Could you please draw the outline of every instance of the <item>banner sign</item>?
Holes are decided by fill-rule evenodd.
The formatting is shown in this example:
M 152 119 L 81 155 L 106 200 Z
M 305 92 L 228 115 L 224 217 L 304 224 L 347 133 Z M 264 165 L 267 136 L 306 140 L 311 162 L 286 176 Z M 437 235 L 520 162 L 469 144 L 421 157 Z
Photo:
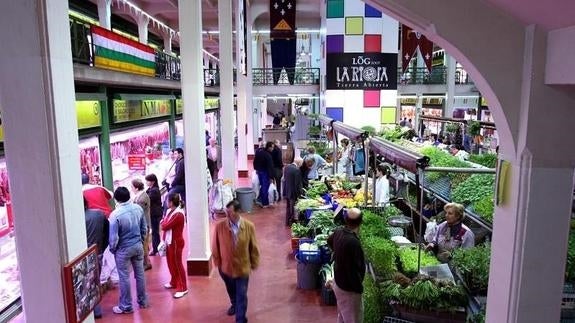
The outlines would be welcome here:
M 209 110 L 218 109 L 219 107 L 219 98 L 216 98 L 212 97 L 210 98 L 205 98 L 204 101 L 204 110 Z M 181 99 L 176 99 L 176 114 L 182 114 L 183 112 L 183 100 Z
M 328 53 L 326 58 L 327 72 L 327 90 L 397 90 L 397 54 L 391 53 Z
M 170 100 L 114 100 L 114 115 L 113 113 L 114 123 L 118 123 L 160 117 L 170 115 Z
M 77 117 L 78 129 L 83 129 L 95 127 L 99 127 L 101 124 L 101 120 L 100 116 L 101 110 L 100 101 L 77 101 L 75 102 Z
M 138 154 L 136 155 L 129 155 L 127 156 L 128 162 L 128 169 L 131 170 L 146 170 L 146 156 L 143 154 Z

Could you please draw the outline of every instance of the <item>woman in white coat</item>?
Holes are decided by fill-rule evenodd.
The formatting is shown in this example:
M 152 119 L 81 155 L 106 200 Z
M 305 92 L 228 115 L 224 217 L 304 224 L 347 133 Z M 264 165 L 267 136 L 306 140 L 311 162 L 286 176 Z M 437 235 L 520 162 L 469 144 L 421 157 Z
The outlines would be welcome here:
M 387 166 L 382 164 L 379 164 L 376 169 L 376 179 L 375 186 L 376 184 L 375 193 L 375 205 L 380 206 L 384 206 L 388 204 L 390 199 L 390 186 L 388 178 L 389 170 Z

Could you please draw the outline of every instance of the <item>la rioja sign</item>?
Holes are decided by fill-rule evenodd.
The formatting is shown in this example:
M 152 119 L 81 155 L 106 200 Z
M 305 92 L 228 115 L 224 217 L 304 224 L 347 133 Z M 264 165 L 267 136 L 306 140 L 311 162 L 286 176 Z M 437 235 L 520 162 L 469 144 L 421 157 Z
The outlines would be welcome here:
M 332 53 L 327 55 L 327 90 L 337 90 L 353 89 L 362 90 L 393 90 L 397 89 L 397 54 L 387 53 Z

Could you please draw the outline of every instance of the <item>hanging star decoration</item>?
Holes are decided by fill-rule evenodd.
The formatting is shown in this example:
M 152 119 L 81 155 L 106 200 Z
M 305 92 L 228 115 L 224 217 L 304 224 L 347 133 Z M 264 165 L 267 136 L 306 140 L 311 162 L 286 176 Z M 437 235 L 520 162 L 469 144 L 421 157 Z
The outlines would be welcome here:
M 291 18 L 295 13 L 295 3 L 292 3 L 293 0 L 282 0 L 280 1 L 276 0 L 273 5 L 273 14 L 280 18 L 278 22 L 273 26 L 272 31 L 289 32 L 293 32 L 295 26 L 292 26 L 293 22 L 290 25 Z

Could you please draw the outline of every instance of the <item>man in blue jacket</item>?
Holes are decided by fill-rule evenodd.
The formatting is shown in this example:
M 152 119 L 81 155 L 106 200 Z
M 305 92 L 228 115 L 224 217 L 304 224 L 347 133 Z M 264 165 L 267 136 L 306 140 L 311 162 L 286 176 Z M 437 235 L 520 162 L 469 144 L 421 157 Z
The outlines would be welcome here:
M 140 308 L 144 308 L 148 307 L 148 300 L 145 287 L 144 264 L 144 255 L 143 242 L 147 234 L 148 229 L 146 223 L 143 210 L 139 205 L 130 202 L 130 191 L 125 187 L 118 187 L 114 193 L 114 198 L 117 203 L 115 210 L 110 214 L 109 246 L 111 253 L 114 254 L 119 277 L 119 284 L 120 290 L 119 305 L 113 307 L 113 312 L 117 314 L 122 314 L 133 313 L 131 290 L 129 278 L 129 266 L 131 265 L 133 269 L 137 288 L 137 301 Z
M 272 181 L 274 181 L 274 167 L 272 158 L 271 154 L 274 148 L 274 142 L 266 142 L 265 148 L 261 148 L 257 150 L 254 157 L 253 166 L 258 176 L 260 187 L 258 204 L 264 207 L 268 207 L 270 203 L 268 196 L 269 187 Z

